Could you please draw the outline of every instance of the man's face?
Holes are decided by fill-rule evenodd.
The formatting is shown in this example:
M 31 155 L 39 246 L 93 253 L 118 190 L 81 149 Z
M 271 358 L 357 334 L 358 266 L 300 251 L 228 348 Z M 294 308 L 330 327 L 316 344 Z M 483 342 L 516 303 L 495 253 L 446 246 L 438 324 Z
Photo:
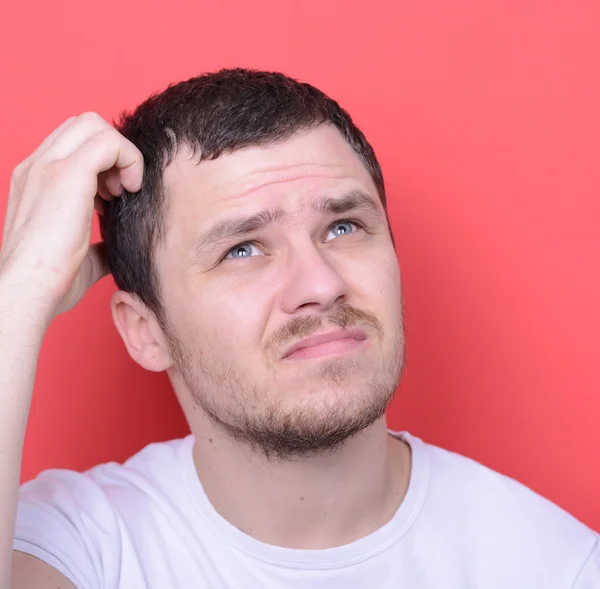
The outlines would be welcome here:
M 156 252 L 163 300 L 175 365 L 170 374 L 179 395 L 186 395 L 229 433 L 270 455 L 285 457 L 318 452 L 335 446 L 381 417 L 398 383 L 403 360 L 403 336 L 399 270 L 384 211 L 370 175 L 354 151 L 333 126 L 323 125 L 271 146 L 245 148 L 197 165 L 188 150 L 182 150 L 164 173 L 168 208 L 165 244 Z

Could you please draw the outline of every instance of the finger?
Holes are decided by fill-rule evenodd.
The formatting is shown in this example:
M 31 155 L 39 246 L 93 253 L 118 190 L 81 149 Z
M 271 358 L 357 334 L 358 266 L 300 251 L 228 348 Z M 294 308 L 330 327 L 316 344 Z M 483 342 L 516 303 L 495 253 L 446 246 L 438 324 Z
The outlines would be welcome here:
M 119 168 L 114 167 L 109 170 L 100 174 L 98 178 L 99 186 L 102 186 L 105 190 L 103 191 L 109 195 L 107 199 L 108 201 L 112 197 L 120 196 L 122 194 L 123 188 L 121 184 L 120 172 Z M 106 197 L 102 193 L 102 197 Z
M 74 123 L 77 117 L 69 117 L 60 125 L 49 134 L 40 144 L 34 152 L 30 155 L 28 159 L 35 160 L 48 150 L 49 148 L 60 134 Z
M 97 282 L 103 277 L 109 274 L 109 270 L 107 260 L 105 247 L 103 243 L 97 243 L 90 246 L 77 275 L 69 291 L 62 300 L 57 313 L 63 313 L 69 310 L 75 306 L 91 286 Z
M 99 194 L 95 196 L 94 201 L 94 208 L 100 216 L 104 216 L 105 213 L 104 202 L 106 199 L 104 198 Z
M 143 176 L 143 156 L 136 146 L 110 126 L 99 133 L 92 136 L 72 155 L 75 166 L 80 166 L 87 169 L 91 168 L 97 175 L 114 167 L 118 169 L 121 184 L 130 192 L 138 192 L 141 188 Z
M 101 172 L 97 178 L 97 192 L 96 199 L 100 197 L 105 200 L 110 200 L 112 197 L 106 186 L 106 176 L 107 172 Z
M 57 160 L 67 158 L 85 143 L 89 138 L 105 129 L 112 129 L 112 126 L 96 113 L 91 112 L 87 112 L 75 117 L 74 121 L 57 134 L 53 141 L 45 151 L 43 155 L 45 159 Z
M 86 270 L 88 285 L 89 287 L 105 276 L 110 275 L 110 270 L 108 264 L 106 252 L 106 245 L 102 242 L 101 242 L 90 245 L 87 255 L 86 262 L 89 266 Z

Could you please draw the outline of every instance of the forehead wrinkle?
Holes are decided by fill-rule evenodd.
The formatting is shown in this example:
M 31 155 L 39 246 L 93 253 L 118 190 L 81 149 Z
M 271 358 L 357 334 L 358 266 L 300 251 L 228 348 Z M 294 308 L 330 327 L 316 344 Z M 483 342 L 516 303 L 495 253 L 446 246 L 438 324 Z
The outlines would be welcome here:
M 266 168 L 255 170 L 245 176 L 236 179 L 229 183 L 229 188 L 237 184 L 245 184 L 240 191 L 233 194 L 228 198 L 235 198 L 249 196 L 255 192 L 270 187 L 293 182 L 304 179 L 309 180 L 317 178 L 336 179 L 342 179 L 350 177 L 350 175 L 341 171 L 338 173 L 324 173 L 324 169 L 320 172 L 304 173 L 298 171 L 298 168 L 316 168 L 315 164 L 302 164 L 298 165 L 288 166 L 284 169 L 280 167 Z M 253 182 L 249 181 L 251 177 L 281 172 L 278 177 L 262 181 L 258 180 Z M 336 165 L 325 166 L 321 164 L 317 167 L 325 168 L 340 167 Z

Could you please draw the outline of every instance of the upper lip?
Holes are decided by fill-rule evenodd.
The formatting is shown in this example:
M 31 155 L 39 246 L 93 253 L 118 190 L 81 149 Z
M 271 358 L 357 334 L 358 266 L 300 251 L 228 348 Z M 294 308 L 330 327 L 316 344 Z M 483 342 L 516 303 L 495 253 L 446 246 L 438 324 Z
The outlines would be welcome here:
M 351 328 L 349 329 L 339 329 L 319 334 L 315 334 L 297 342 L 288 348 L 284 353 L 283 358 L 287 357 L 304 348 L 327 343 L 343 339 L 354 339 L 361 341 L 366 339 L 366 334 L 361 328 Z

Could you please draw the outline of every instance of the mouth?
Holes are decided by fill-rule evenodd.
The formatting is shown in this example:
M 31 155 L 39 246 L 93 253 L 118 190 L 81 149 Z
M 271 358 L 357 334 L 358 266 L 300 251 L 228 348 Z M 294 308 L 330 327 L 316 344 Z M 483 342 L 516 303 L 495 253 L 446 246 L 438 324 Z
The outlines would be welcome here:
M 287 349 L 281 359 L 292 360 L 309 359 L 332 355 L 337 355 L 351 352 L 363 346 L 367 341 L 367 337 L 363 329 L 353 328 L 352 329 L 342 330 L 341 329 L 325 333 L 313 335 L 298 342 Z

